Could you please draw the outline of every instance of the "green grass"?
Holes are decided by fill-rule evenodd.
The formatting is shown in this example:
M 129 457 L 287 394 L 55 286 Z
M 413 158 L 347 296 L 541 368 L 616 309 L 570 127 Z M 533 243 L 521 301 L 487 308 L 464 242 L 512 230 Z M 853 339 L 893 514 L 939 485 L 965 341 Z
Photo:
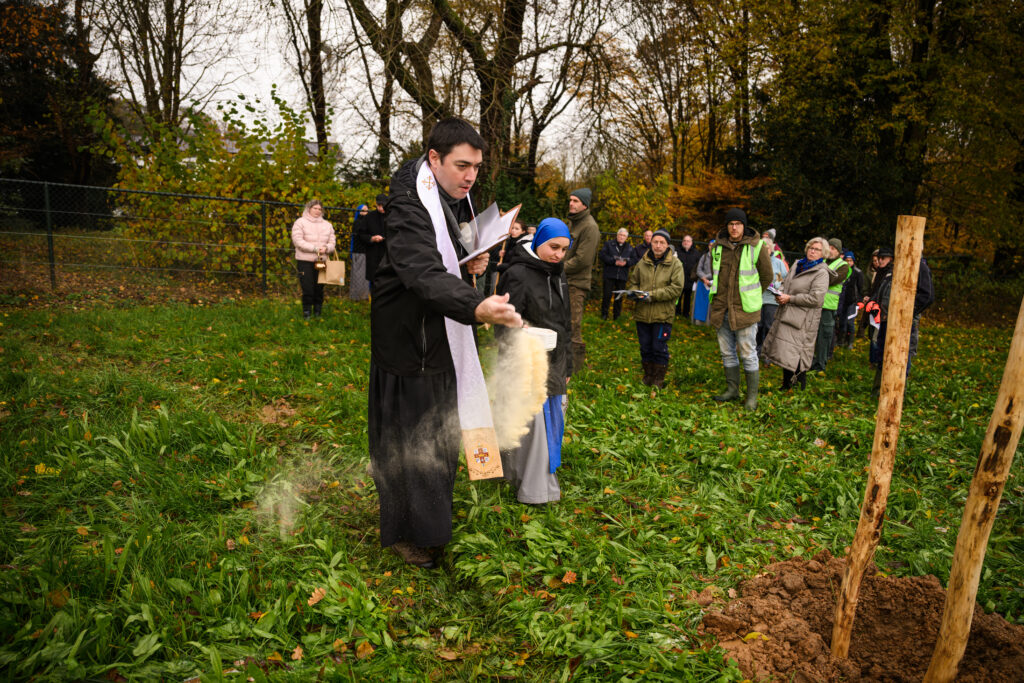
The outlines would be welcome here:
M 446 569 L 432 572 L 408 567 L 378 545 L 375 488 L 366 474 L 365 400 L 369 344 L 367 307 L 330 299 L 323 321 L 302 323 L 295 303 L 252 301 L 202 307 L 179 305 L 7 312 L 0 328 L 0 446 L 3 514 L 0 521 L 0 678 L 50 680 L 86 678 L 307 680 L 319 674 L 332 679 L 441 680 L 504 677 L 527 680 L 740 680 L 696 630 L 702 611 L 689 594 L 710 587 L 724 594 L 774 560 L 827 550 L 841 554 L 856 524 L 874 428 L 866 347 L 838 352 L 827 376 L 810 378 L 806 393 L 780 394 L 778 370 L 765 370 L 761 410 L 754 416 L 710 400 L 722 381 L 716 343 L 708 328 L 676 325 L 669 388 L 654 395 L 641 385 L 633 324 L 585 320 L 591 369 L 576 376 L 570 396 L 561 503 L 540 508 L 519 505 L 510 490 L 495 482 L 469 483 L 461 473 L 455 492 L 456 526 Z M 947 576 L 962 506 L 1005 362 L 1010 330 L 926 326 L 906 401 L 888 518 L 876 560 L 883 572 Z M 1018 457 L 990 543 L 978 602 L 1024 624 L 1024 499 Z

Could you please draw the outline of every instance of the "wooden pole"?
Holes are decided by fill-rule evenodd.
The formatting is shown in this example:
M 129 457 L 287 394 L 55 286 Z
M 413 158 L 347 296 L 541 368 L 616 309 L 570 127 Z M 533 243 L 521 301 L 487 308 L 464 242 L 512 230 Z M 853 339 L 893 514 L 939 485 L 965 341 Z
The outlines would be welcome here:
M 831 644 L 832 655 L 841 659 L 848 657 L 850 640 L 862 578 L 879 542 L 890 487 L 901 418 L 915 297 L 926 218 L 900 215 L 898 219 L 895 252 L 882 373 L 882 382 L 876 417 L 876 425 L 868 480 L 857 529 L 846 560 L 841 589 L 836 606 Z
M 937 642 L 930 665 L 924 679 L 924 683 L 945 683 L 953 681 L 967 644 L 986 547 L 1024 423 L 1024 301 L 1023 299 L 996 403 L 980 453 L 966 503 L 953 558 L 944 611 Z

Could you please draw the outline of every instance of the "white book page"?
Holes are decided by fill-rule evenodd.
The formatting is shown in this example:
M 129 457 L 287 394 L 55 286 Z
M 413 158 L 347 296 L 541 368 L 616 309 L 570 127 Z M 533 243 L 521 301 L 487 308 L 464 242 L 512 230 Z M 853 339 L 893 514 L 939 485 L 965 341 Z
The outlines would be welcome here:
M 521 208 L 521 204 L 516 206 L 504 213 L 500 211 L 496 203 L 492 203 L 485 211 L 477 215 L 472 225 L 474 236 L 475 249 L 468 255 L 459 261 L 459 265 L 463 265 L 477 256 L 489 250 L 507 238 L 513 223 Z

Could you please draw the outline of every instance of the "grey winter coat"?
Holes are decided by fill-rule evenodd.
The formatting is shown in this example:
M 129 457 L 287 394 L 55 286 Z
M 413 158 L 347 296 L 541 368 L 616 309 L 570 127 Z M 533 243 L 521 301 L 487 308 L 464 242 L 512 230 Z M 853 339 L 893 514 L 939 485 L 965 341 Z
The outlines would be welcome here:
M 823 262 L 797 275 L 796 264 L 791 268 L 783 283 L 783 292 L 792 297 L 786 305 L 780 305 L 763 347 L 765 361 L 793 372 L 808 369 L 812 363 L 822 307 L 829 280 L 829 270 Z

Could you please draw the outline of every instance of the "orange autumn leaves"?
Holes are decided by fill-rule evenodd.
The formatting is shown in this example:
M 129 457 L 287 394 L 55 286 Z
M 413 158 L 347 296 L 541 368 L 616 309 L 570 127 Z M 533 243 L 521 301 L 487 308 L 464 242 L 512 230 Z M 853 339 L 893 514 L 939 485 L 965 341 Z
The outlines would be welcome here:
M 307 601 L 307 605 L 311 607 L 317 604 L 324 598 L 326 594 L 326 590 L 320 587 L 316 587 L 312 592 L 310 596 Z

